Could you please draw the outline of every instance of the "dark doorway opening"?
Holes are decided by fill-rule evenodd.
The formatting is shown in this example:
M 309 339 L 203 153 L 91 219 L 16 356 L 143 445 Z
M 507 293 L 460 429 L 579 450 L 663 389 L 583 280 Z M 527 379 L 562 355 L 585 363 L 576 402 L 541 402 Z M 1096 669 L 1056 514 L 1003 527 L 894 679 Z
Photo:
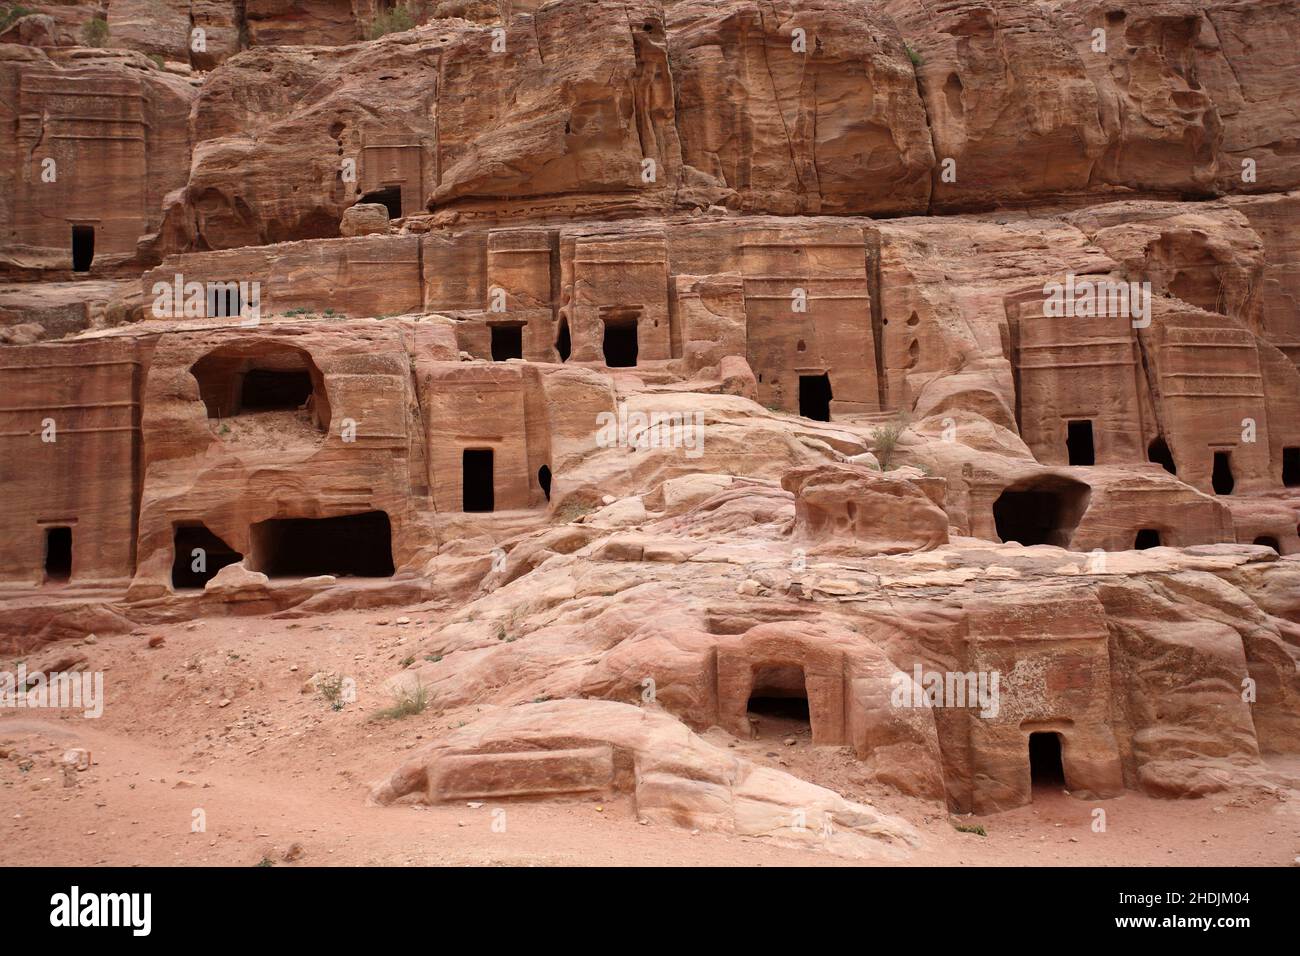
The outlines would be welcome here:
M 538 483 L 547 501 L 549 501 L 551 496 L 551 472 L 548 466 L 542 465 L 537 474 Z
M 1143 550 L 1158 547 L 1162 545 L 1160 532 L 1156 529 L 1145 528 L 1138 531 L 1135 538 L 1134 550 Z
M 45 581 L 53 583 L 67 582 L 70 578 L 72 567 L 72 533 L 70 527 L 50 527 L 45 530 L 45 559 L 44 563 Z
M 1163 436 L 1157 436 L 1148 446 L 1148 461 L 1159 464 L 1170 474 L 1177 475 L 1177 468 L 1167 443 Z
M 72 226 L 71 237 L 72 269 L 76 272 L 86 272 L 90 271 L 94 256 L 95 236 L 93 226 Z
M 303 406 L 313 393 L 313 382 L 308 370 L 251 369 L 244 375 L 241 386 L 239 408 L 244 411 L 294 410 Z
M 1067 422 L 1067 447 L 1069 464 L 1073 466 L 1091 466 L 1095 464 L 1095 452 L 1094 447 L 1093 424 L 1091 420 L 1075 420 Z
M 1280 554 L 1280 542 L 1276 537 L 1268 536 L 1258 536 L 1253 542 L 1253 544 L 1269 547 L 1276 551 Z
M 571 354 L 571 339 L 567 317 L 560 320 L 559 328 L 555 344 L 556 349 L 561 362 L 566 362 Z
M 252 525 L 252 569 L 264 573 L 269 577 L 303 577 L 327 574 L 339 576 L 390 577 L 394 570 L 391 548 L 391 528 L 388 515 L 381 510 L 329 518 L 271 519 Z
M 1235 481 L 1231 466 L 1231 452 L 1219 451 L 1214 453 L 1212 479 L 1212 487 L 1216 495 L 1230 495 L 1235 487 Z
M 501 362 L 511 359 L 522 359 L 523 345 L 522 325 L 516 324 L 509 325 L 490 325 L 491 335 L 491 353 L 493 361 Z
M 805 375 L 799 377 L 799 397 L 800 415 L 806 418 L 830 422 L 830 403 L 833 397 L 828 372 L 820 375 Z
M 1017 542 L 1026 546 L 1045 544 L 1068 547 L 1073 532 L 1088 504 L 1091 489 L 1085 484 L 1056 476 L 1047 476 L 1015 483 L 1003 492 L 995 502 L 993 509 L 997 533 L 1003 542 Z
M 390 221 L 402 218 L 402 195 L 400 186 L 388 186 L 381 189 L 373 191 L 362 196 L 359 203 L 375 203 L 383 205 L 387 208 Z
M 1054 732 L 1032 732 L 1029 738 L 1029 751 L 1031 775 L 1031 781 L 1034 788 L 1045 787 L 1064 787 L 1066 782 L 1063 768 L 1061 739 L 1059 734 Z
M 494 452 L 490 449 L 465 449 L 463 453 L 462 482 L 463 512 L 494 512 Z
M 176 526 L 174 530 L 174 557 L 172 569 L 172 584 L 174 589 L 201 589 L 224 567 L 242 560 L 243 555 L 235 551 L 202 524 Z
M 210 318 L 230 318 L 239 317 L 241 313 L 242 302 L 240 290 L 238 282 L 215 282 L 210 284 L 207 290 L 207 302 L 206 315 Z
M 637 314 L 627 315 L 619 314 L 604 318 L 603 353 L 607 367 L 636 367 L 639 353 Z
M 797 733 L 811 734 L 810 712 L 804 670 L 799 664 L 755 667 L 747 710 L 751 726 L 758 737 L 784 737 Z
M 1291 487 L 1300 486 L 1300 447 L 1283 447 L 1283 461 L 1282 478 L 1284 486 Z

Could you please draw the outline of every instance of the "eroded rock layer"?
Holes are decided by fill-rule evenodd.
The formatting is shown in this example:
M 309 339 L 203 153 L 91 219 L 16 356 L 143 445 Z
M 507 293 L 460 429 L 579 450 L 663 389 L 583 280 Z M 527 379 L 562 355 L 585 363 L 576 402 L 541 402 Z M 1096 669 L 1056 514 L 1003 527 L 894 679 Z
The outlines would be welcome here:
M 1282 0 L 895 0 L 870 6 L 845 0 L 414 4 L 400 13 L 365 2 L 112 4 L 105 37 L 82 6 L 38 7 L 0 27 L 0 165 L 10 185 L 0 197 L 0 480 L 0 649 L 18 657 L 67 638 L 216 615 L 308 617 L 351 608 L 417 606 L 430 623 L 386 689 L 431 730 L 371 791 L 372 800 L 629 799 L 641 818 L 873 858 L 903 860 L 921 839 L 911 822 L 862 796 L 887 791 L 926 811 L 992 814 L 1031 802 L 1048 760 L 1071 794 L 1098 802 L 1132 789 L 1167 798 L 1223 793 L 1284 799 L 1297 785 L 1272 763 L 1300 741 L 1300 39 L 1300 8 Z M 847 759 L 866 788 L 849 798 L 827 763 L 765 764 L 736 743 L 770 739 Z

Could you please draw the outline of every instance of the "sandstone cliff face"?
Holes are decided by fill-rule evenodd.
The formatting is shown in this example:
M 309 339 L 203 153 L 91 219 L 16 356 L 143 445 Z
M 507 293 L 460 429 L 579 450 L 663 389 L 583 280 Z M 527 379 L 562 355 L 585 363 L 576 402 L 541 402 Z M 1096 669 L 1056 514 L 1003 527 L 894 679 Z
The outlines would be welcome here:
M 344 4 L 245 7 L 243 22 L 223 8 L 164 7 L 157 29 L 139 29 L 148 16 L 121 0 L 113 43 L 215 71 L 204 84 L 193 118 L 193 162 L 184 190 L 166 199 L 166 228 L 151 254 L 338 236 L 345 208 L 393 192 L 393 218 L 428 212 L 483 221 L 642 214 L 719 205 L 751 213 L 893 215 L 1136 193 L 1179 197 L 1279 191 L 1300 186 L 1293 148 L 1295 52 L 1300 19 L 1290 3 L 1062 2 L 1027 4 L 1005 0 L 893 0 L 877 12 L 840 0 L 790 4 L 737 0 L 611 5 L 569 0 L 477 19 L 444 19 L 370 43 L 357 43 L 371 10 Z M 151 193 L 137 238 L 151 233 L 162 193 Z M 206 36 L 201 54 L 183 29 L 190 22 Z M 248 51 L 227 63 L 237 46 L 241 21 Z M 21 207 L 42 202 L 38 194 L 19 193 Z M 267 45 L 317 43 L 290 52 Z
M 802 780 L 729 752 L 784 725 L 752 702 L 804 703 L 808 746 L 850 758 L 872 786 L 956 812 L 998 813 L 1034 799 L 1033 739 L 1057 741 L 1065 784 L 1079 797 L 1283 793 L 1270 757 L 1295 752 L 1300 711 L 1300 188 L 1295 4 L 1217 0 L 889 0 L 706 0 L 422 5 L 413 30 L 363 41 L 372 6 L 322 2 L 143 6 L 109 5 L 119 49 L 71 48 L 45 20 L 0 47 L 0 164 L 12 183 L 0 203 L 0 343 L 0 476 L 15 493 L 0 517 L 0 636 L 15 654 L 80 631 L 215 615 L 315 616 L 343 608 L 425 603 L 431 625 L 390 688 L 432 691 L 430 742 L 373 787 L 375 801 L 609 795 L 632 801 L 641 816 L 867 857 L 902 858 L 917 844 L 908 823 L 838 794 L 813 766 Z M 929 693 L 931 675 L 976 682 L 959 702 Z M 185 44 L 199 22 L 212 25 L 206 60 Z
M 120 51 L 81 51 L 53 56 L 34 48 L 0 44 L 0 121 L 13 132 L 0 146 L 0 159 L 9 182 L 0 201 L 0 267 L 7 273 L 67 276 L 75 264 L 67 260 L 73 228 L 91 229 L 102 274 L 136 258 L 137 243 L 159 228 L 162 197 L 186 182 L 190 142 L 186 120 L 196 90 L 188 80 L 163 72 L 142 55 Z
M 860 214 L 920 211 L 926 207 L 933 153 L 911 66 L 898 27 L 861 4 L 826 1 L 814 3 L 680 3 L 667 8 L 668 68 L 676 90 L 677 120 L 689 184 L 706 175 L 718 193 L 701 197 L 750 212 Z
M 1036 4 L 955 0 L 895 0 L 884 7 L 895 18 L 918 62 L 917 75 L 933 137 L 938 169 L 932 202 L 939 208 L 982 206 L 1087 191 L 1094 166 L 1107 142 L 1099 121 L 1099 93 L 1050 12 Z
M 1268 85 L 1258 58 L 1244 51 L 1260 21 L 1232 4 L 1039 5 L 895 0 L 878 15 L 848 3 L 644 3 L 626 9 L 561 2 L 503 22 L 504 26 L 432 25 L 375 50 L 312 53 L 335 64 L 327 81 L 313 71 L 279 76 L 281 109 L 243 120 L 207 97 L 198 106 L 199 137 L 275 132 L 241 161 L 292 181 L 295 207 L 287 222 L 275 196 L 244 198 L 262 235 L 270 218 L 285 224 L 292 238 L 314 236 L 369 184 L 348 191 L 282 154 L 309 120 L 331 104 L 308 105 L 287 90 L 313 88 L 336 99 L 344 86 L 371 103 L 365 119 L 375 135 L 416 131 L 401 149 L 367 154 L 346 114 L 337 138 L 362 171 L 381 160 L 390 163 L 379 178 L 401 180 L 402 212 L 451 210 L 478 218 L 637 212 L 719 204 L 747 212 L 885 214 L 961 209 L 1130 191 L 1176 195 L 1272 191 L 1300 186 L 1300 175 L 1283 144 L 1293 124 L 1285 78 Z M 1294 76 L 1293 46 L 1268 41 L 1276 73 Z M 196 167 L 200 190 L 223 176 L 217 157 Z M 392 82 L 416 96 L 402 110 L 382 95 Z M 1293 8 L 1273 10 L 1289 31 L 1299 29 Z M 1216 24 L 1231 24 L 1236 45 L 1219 43 Z M 579 29 L 591 40 L 579 50 L 561 41 Z M 1249 60 L 1252 67 L 1233 80 L 1237 60 Z M 228 81 L 243 88 L 251 78 L 239 72 Z M 618 92 L 593 95 L 606 82 Z M 505 50 L 493 52 L 496 29 Z

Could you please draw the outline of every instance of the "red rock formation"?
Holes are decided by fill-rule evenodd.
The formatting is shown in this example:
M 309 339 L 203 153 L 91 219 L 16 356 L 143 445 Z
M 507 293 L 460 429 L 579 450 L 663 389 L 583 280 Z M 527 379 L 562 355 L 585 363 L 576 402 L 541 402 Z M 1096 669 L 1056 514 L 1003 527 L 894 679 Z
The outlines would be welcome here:
M 374 5 L 309 2 L 145 6 L 114 0 L 108 50 L 72 46 L 73 7 L 25 18 L 0 47 L 0 165 L 13 187 L 0 195 L 0 477 L 11 492 L 0 525 L 0 641 L 16 655 L 74 635 L 212 615 L 320 616 L 341 609 L 424 603 L 428 622 L 388 689 L 431 696 L 430 740 L 373 788 L 376 802 L 596 795 L 630 799 L 640 817 L 869 857 L 904 858 L 918 843 L 913 828 L 801 764 L 804 780 L 730 751 L 772 737 L 842 750 L 859 783 L 953 812 L 997 813 L 1032 801 L 1044 744 L 1076 797 L 1284 793 L 1270 757 L 1295 752 L 1300 720 L 1300 342 L 1295 5 L 1278 1 L 1012 0 L 712 0 L 420 5 L 415 29 L 365 41 Z

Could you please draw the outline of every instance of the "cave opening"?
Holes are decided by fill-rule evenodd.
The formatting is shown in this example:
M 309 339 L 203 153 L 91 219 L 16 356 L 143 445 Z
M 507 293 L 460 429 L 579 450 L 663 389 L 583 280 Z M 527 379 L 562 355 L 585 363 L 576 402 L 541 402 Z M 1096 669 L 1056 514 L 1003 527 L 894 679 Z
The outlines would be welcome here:
M 828 372 L 817 375 L 800 375 L 799 380 L 799 401 L 800 415 L 809 419 L 828 422 L 831 420 L 830 405 L 833 396 Z
M 1283 485 L 1287 487 L 1295 487 L 1300 486 L 1300 447 L 1283 447 L 1283 460 L 1282 477 Z
M 571 354 L 572 347 L 568 320 L 565 318 L 561 318 L 555 344 L 555 347 L 561 363 L 567 362 Z
M 551 495 L 551 472 L 548 466 L 544 465 L 540 467 L 537 475 L 538 483 L 547 501 L 550 501 Z
M 1135 537 L 1134 550 L 1144 550 L 1161 546 L 1162 543 L 1160 531 L 1156 529 L 1148 528 L 1143 528 L 1138 531 Z
M 756 737 L 785 737 L 802 732 L 811 734 L 810 711 L 804 670 L 800 665 L 775 665 L 755 666 L 747 708 L 750 723 Z
M 997 534 L 1003 542 L 1017 542 L 1026 546 L 1046 544 L 1067 548 L 1075 528 L 1087 507 L 1091 491 L 1086 484 L 1057 476 L 1046 475 L 1023 480 L 1006 488 L 995 502 L 993 509 Z
M 494 453 L 492 449 L 464 449 L 462 460 L 462 511 L 467 512 L 494 512 Z
M 1177 474 L 1177 468 L 1168 445 L 1163 435 L 1159 435 L 1150 442 L 1148 449 L 1148 461 L 1159 464 L 1169 473 L 1175 475 Z
M 305 417 L 321 431 L 328 430 L 330 415 L 323 376 L 306 351 L 296 347 L 276 343 L 258 342 L 227 346 L 215 350 L 202 357 L 189 370 L 199 384 L 199 393 L 211 419 L 229 418 L 246 413 L 278 411 L 305 412 Z
M 95 244 L 95 232 L 93 226 L 83 225 L 73 225 L 71 229 L 71 244 L 72 268 L 74 272 L 89 272 L 93 263 Z
M 1074 466 L 1091 466 L 1095 464 L 1095 455 L 1093 429 L 1093 422 L 1089 419 L 1073 420 L 1067 422 L 1067 446 L 1069 465 Z
M 239 404 L 241 411 L 295 410 L 303 406 L 312 395 L 313 385 L 309 372 L 304 369 L 254 369 L 246 371 L 241 383 Z
M 1065 787 L 1066 783 L 1062 755 L 1062 746 L 1060 734 L 1055 732 L 1032 732 L 1029 737 L 1029 755 L 1032 786 L 1036 789 Z
M 243 556 L 201 523 L 176 525 L 174 529 L 174 556 L 172 568 L 172 585 L 174 589 L 202 589 L 222 568 L 242 560 Z
M 251 529 L 252 549 L 251 570 L 259 571 L 272 578 L 294 578 L 324 575 L 367 577 L 390 577 L 394 571 L 391 546 L 391 524 L 385 511 L 370 511 L 328 518 L 288 518 L 270 519 L 254 524 Z
M 51 583 L 62 583 L 70 580 L 72 568 L 72 528 L 67 526 L 45 528 L 45 552 L 44 565 L 45 581 Z
M 1281 550 L 1278 538 L 1271 536 L 1259 536 L 1254 539 L 1253 544 L 1263 546 L 1269 547 L 1280 554 Z
M 499 362 L 523 358 L 523 324 L 498 324 L 490 326 L 491 336 L 491 354 L 493 362 Z
M 626 313 L 620 312 L 604 317 L 603 353 L 607 367 L 636 367 L 639 355 L 638 326 L 639 312 Z
M 236 318 L 241 316 L 242 302 L 240 288 L 238 282 L 214 282 L 209 284 L 206 295 L 206 316 L 210 318 Z
M 1231 465 L 1231 453 L 1227 451 L 1215 451 L 1213 459 L 1212 482 L 1213 491 L 1217 495 L 1230 495 L 1235 487 L 1235 481 Z
M 362 196 L 358 203 L 370 203 L 384 205 L 388 212 L 389 220 L 396 220 L 402 217 L 402 191 L 400 185 L 393 185 L 369 192 Z

